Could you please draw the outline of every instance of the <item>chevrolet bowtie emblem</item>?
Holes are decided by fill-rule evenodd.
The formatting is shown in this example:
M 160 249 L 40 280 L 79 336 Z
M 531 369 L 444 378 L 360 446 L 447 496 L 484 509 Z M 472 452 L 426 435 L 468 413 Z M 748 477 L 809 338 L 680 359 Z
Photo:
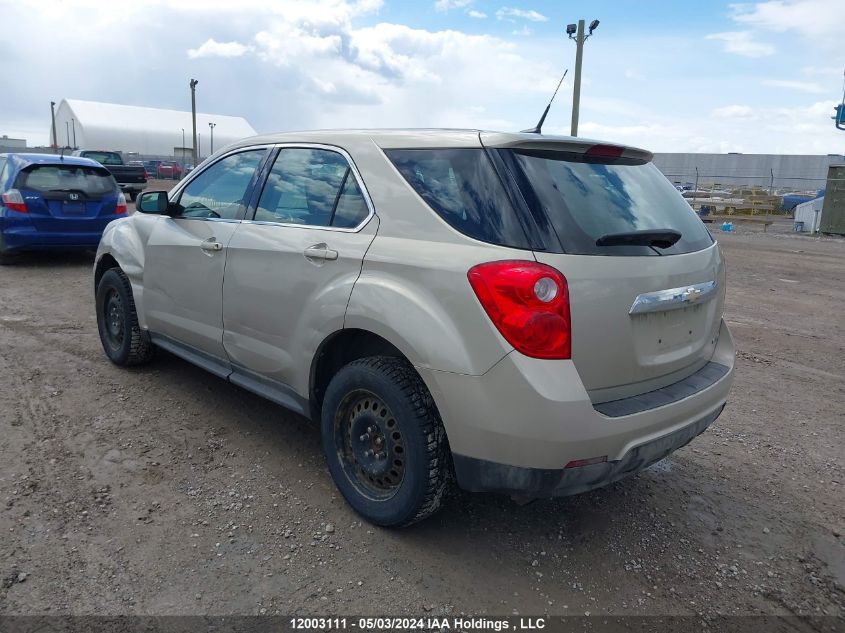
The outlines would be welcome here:
M 684 301 L 691 302 L 695 301 L 702 295 L 702 291 L 694 287 L 690 287 L 683 293 L 683 297 Z

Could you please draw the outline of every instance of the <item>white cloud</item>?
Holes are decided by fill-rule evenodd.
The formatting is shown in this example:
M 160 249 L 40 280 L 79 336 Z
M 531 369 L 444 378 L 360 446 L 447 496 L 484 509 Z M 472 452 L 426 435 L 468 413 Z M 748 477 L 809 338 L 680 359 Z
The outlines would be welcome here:
M 762 81 L 762 85 L 773 87 L 785 88 L 791 90 L 817 94 L 822 94 L 828 92 L 828 90 L 817 83 L 813 82 L 790 80 L 767 79 Z
M 469 10 L 467 13 L 469 17 L 471 17 L 477 19 L 483 19 L 487 18 L 487 14 L 483 12 L 476 10 Z
M 463 8 L 471 4 L 473 0 L 436 0 L 435 5 L 436 11 L 442 12 L 446 12 L 452 9 Z
M 744 105 L 729 105 L 714 109 L 711 113 L 712 117 L 720 119 L 746 119 L 753 118 L 754 114 L 754 110 L 750 106 Z
M 638 71 L 633 69 L 625 69 L 624 76 L 628 79 L 634 80 L 641 81 L 645 79 L 644 75 Z
M 734 21 L 749 27 L 781 33 L 794 31 L 803 36 L 828 45 L 840 44 L 845 37 L 845 20 L 843 20 L 843 0 L 769 0 L 762 2 L 735 4 L 731 5 Z
M 241 57 L 249 51 L 251 48 L 236 41 L 226 42 L 218 42 L 212 38 L 210 38 L 196 49 L 188 49 L 187 54 L 189 58 L 194 59 L 206 57 L 222 57 L 226 58 Z
M 518 18 L 536 22 L 546 22 L 549 18 L 535 10 L 503 7 L 496 11 L 496 16 L 498 20 Z
M 631 125 L 611 125 L 596 122 L 582 116 L 578 131 L 584 136 L 639 146 L 656 152 L 741 152 L 748 153 L 825 154 L 831 152 L 842 133 L 836 130 L 830 118 L 832 112 L 831 103 L 826 101 L 795 107 L 756 108 L 754 112 L 755 124 L 750 126 L 746 117 L 727 118 L 677 117 L 669 116 L 643 117 L 642 123 Z M 568 133 L 562 130 L 554 130 L 559 133 Z
M 513 35 L 523 37 L 531 35 L 533 31 L 526 25 L 524 25 L 519 29 L 513 30 L 512 33 Z
M 775 49 L 772 45 L 756 41 L 754 35 L 751 31 L 733 31 L 729 32 L 714 33 L 706 36 L 706 39 L 721 41 L 726 52 L 733 53 L 748 57 L 756 58 L 768 56 L 775 53 Z

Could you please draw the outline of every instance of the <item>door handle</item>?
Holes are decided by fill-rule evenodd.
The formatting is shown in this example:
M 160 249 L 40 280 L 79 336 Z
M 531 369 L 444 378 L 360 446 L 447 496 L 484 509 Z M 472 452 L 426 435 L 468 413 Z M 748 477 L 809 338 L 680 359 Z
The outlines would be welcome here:
M 320 243 L 309 247 L 304 250 L 304 256 L 310 260 L 327 260 L 332 261 L 338 259 L 338 252 L 328 248 L 327 243 Z
M 215 241 L 215 238 L 211 238 L 204 241 L 200 244 L 201 249 L 205 251 L 215 252 L 223 250 L 223 245 L 219 242 Z

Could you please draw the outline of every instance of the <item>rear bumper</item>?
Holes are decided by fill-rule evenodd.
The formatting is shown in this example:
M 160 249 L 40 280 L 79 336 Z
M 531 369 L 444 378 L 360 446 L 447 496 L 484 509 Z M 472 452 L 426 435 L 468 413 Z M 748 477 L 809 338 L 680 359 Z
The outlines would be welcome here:
M 9 253 L 20 251 L 68 248 L 94 248 L 98 245 L 107 222 L 105 222 L 102 230 L 90 232 L 69 232 L 37 231 L 33 226 L 22 226 L 8 227 L 2 231 L 2 244 L 4 251 Z
M 476 492 L 493 492 L 539 498 L 573 495 L 607 485 L 646 468 L 687 444 L 712 424 L 723 410 L 723 406 L 690 425 L 681 428 L 669 434 L 633 448 L 619 460 L 574 468 L 554 469 L 540 469 L 517 467 L 459 455 L 453 455 L 456 477 L 460 486 L 466 490 Z
M 118 183 L 120 189 L 124 192 L 130 192 L 130 193 L 143 191 L 147 183 Z
M 716 374 L 713 367 L 700 369 L 704 376 L 692 376 L 649 396 L 636 396 L 637 406 L 621 402 L 593 405 L 572 361 L 549 361 L 532 359 L 516 353 L 509 354 L 481 377 L 419 369 L 441 413 L 454 457 L 459 486 L 472 490 L 492 490 L 522 494 L 572 494 L 608 483 L 655 462 L 695 437 L 716 419 L 725 405 L 734 376 L 734 344 L 727 327 L 722 321 L 712 363 L 721 366 Z M 569 462 L 606 457 L 606 463 L 567 469 Z

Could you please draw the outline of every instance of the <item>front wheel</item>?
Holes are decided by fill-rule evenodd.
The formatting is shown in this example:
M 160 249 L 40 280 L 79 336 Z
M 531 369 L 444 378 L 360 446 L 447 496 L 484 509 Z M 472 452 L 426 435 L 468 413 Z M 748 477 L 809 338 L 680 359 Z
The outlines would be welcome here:
M 449 451 L 444 428 L 430 394 L 419 376 L 406 360 L 390 357 L 369 357 L 352 362 L 341 369 L 330 382 L 323 402 L 321 422 L 323 448 L 331 474 L 338 488 L 352 508 L 372 523 L 388 527 L 406 526 L 426 518 L 438 509 L 449 485 Z
M 154 348 L 147 332 L 143 331 L 139 326 L 130 283 L 123 271 L 118 268 L 112 268 L 104 274 L 98 285 L 96 293 L 96 312 L 99 334 L 105 353 L 113 363 L 119 366 L 129 366 L 143 363 L 153 358 Z

